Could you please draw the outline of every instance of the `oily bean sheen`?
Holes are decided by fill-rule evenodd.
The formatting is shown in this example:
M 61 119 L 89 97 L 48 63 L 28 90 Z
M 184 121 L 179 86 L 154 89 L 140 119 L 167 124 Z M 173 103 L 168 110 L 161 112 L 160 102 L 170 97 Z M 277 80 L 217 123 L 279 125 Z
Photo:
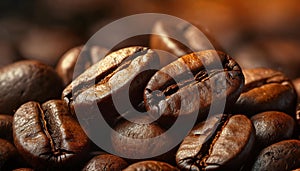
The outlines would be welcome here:
M 159 21 L 155 23 L 152 33 L 154 33 L 150 38 L 150 47 L 153 49 L 158 49 L 166 51 L 171 53 L 178 57 L 197 51 L 212 49 L 223 50 L 220 46 L 210 35 L 205 29 L 200 29 L 193 25 L 188 23 L 168 22 L 163 22 Z
M 259 155 L 256 159 L 252 168 L 253 171 L 263 170 L 282 171 L 287 171 L 298 168 L 300 167 L 300 140 L 286 140 L 279 142 L 267 147 L 261 151 Z
M 213 103 L 217 104 L 226 101 L 225 107 L 227 107 L 235 102 L 241 92 L 244 82 L 244 77 L 238 64 L 230 57 L 223 52 L 211 50 L 207 50 L 193 53 L 184 56 L 164 67 L 151 78 L 146 87 L 144 93 L 144 100 L 147 111 L 151 114 L 167 117 L 167 118 L 178 117 L 179 114 L 186 115 L 199 111 L 199 119 L 206 118 L 211 104 Z M 204 69 L 209 67 L 209 70 Z
M 251 122 L 246 116 L 242 115 L 234 115 L 232 116 L 224 114 L 222 115 L 217 115 L 197 125 L 193 129 L 189 134 L 183 141 L 178 150 L 176 156 L 176 161 L 181 170 L 190 170 L 194 171 L 209 170 L 214 170 L 218 169 L 220 170 L 229 169 L 231 170 L 238 169 L 241 165 L 246 160 L 248 156 L 251 152 L 254 142 L 255 132 L 253 126 Z
M 0 138 L 6 139 L 10 141 L 12 140 L 12 127 L 13 117 L 9 115 L 0 115 Z
M 126 171 L 179 171 L 179 169 L 169 164 L 164 162 L 154 161 L 148 160 L 150 161 L 144 161 L 136 163 L 135 163 L 131 165 L 125 169 L 123 170 Z
M 60 78 L 52 68 L 44 64 L 40 63 L 36 61 L 20 61 L 0 69 L 0 94 L 1 98 L 0 105 L 0 112 L 4 114 L 8 114 L 12 115 L 17 108 L 24 103 L 32 100 L 34 101 L 43 102 L 52 99 L 59 98 L 60 95 L 63 88 L 62 82 Z
M 59 61 L 56 67 L 56 70 L 59 75 L 63 80 L 65 86 L 66 86 L 74 79 L 92 65 L 96 63 L 105 56 L 108 51 L 107 49 L 98 46 L 86 47 L 82 46 L 78 46 L 71 49 L 64 54 Z
M 19 168 L 17 169 L 12 170 L 14 171 L 34 171 L 34 169 L 28 168 Z
M 83 169 L 83 171 L 108 171 L 106 170 L 113 171 L 119 171 L 127 167 L 128 166 L 127 162 L 123 159 L 117 156 L 109 154 L 104 154 L 102 155 L 98 155 L 91 159 Z
M 2 170 L 2 166 L 9 160 L 13 158 L 17 155 L 17 151 L 13 145 L 9 142 L 7 140 L 1 139 L 0 140 L 0 170 Z
M 284 112 L 293 116 L 295 112 L 296 108 L 297 95 L 291 82 L 287 77 L 280 72 L 271 69 L 263 68 L 258 68 L 254 69 L 246 69 L 242 71 L 245 77 L 245 85 L 242 93 L 236 103 L 232 108 L 236 113 L 243 113 L 251 116 L 251 115 L 262 112 L 267 111 L 275 110 Z
M 158 124 L 154 122 L 150 123 L 146 123 L 150 120 L 147 118 L 137 118 L 132 122 L 125 120 L 119 121 L 114 128 L 114 130 L 111 136 L 113 149 L 119 154 L 125 155 L 130 157 L 127 158 L 138 159 L 145 158 L 144 156 L 157 156 L 157 160 L 170 161 L 171 156 L 166 155 L 158 156 L 165 148 L 166 149 L 167 145 L 172 142 L 171 137 L 166 135 L 167 134 L 161 135 L 166 131 L 161 128 Z M 153 139 L 158 137 L 160 135 L 159 139 Z
M 254 115 L 251 119 L 256 131 L 256 141 L 257 147 L 262 148 L 263 148 L 270 145 L 285 139 L 288 139 L 292 137 L 295 126 L 295 122 L 293 118 L 290 116 L 282 112 L 272 111 L 267 111 L 269 112 L 264 112 Z
M 78 123 L 69 112 L 65 103 L 60 100 L 51 100 L 41 105 L 36 102 L 28 102 L 21 106 L 14 115 L 13 126 L 13 130 L 14 142 L 18 150 L 27 162 L 37 168 L 53 168 L 57 169 L 65 166 L 78 164 L 77 161 L 85 161 L 82 158 L 88 147 L 88 139 Z
M 116 118 L 121 114 L 131 109 L 131 102 L 134 107 L 137 107 L 143 100 L 143 91 L 148 81 L 155 71 L 151 68 L 155 69 L 159 67 L 159 62 L 158 57 L 154 51 L 144 47 L 129 47 L 117 51 L 110 54 L 92 66 L 83 73 L 68 86 L 67 86 L 62 95 L 64 99 L 70 106 L 72 113 L 75 113 L 74 109 L 78 110 L 77 115 L 81 114 L 86 115 L 100 111 L 108 123 L 114 123 Z M 117 102 L 113 101 L 113 98 L 117 98 Z M 128 95 L 130 100 L 128 103 Z

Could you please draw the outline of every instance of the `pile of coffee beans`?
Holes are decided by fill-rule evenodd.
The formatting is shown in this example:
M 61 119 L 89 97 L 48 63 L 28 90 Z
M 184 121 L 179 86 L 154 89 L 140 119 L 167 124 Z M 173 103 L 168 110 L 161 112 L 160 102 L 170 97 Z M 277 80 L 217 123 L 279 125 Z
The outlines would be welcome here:
M 299 70 L 300 60 L 299 9 L 297 0 L 279 1 L 262 1 L 259 6 L 255 2 L 235 0 L 231 2 L 215 2 L 186 0 L 181 2 L 168 0 L 163 1 L 150 1 L 142 0 L 132 3 L 122 0 L 112 2 L 103 0 L 72 1 L 68 0 L 52 2 L 45 0 L 26 2 L 0 2 L 0 8 L 4 14 L 0 19 L 0 171 L 66 170 L 83 171 L 179 171 L 226 170 L 255 171 L 266 170 L 285 171 L 300 170 L 300 74 Z M 102 26 L 121 17 L 142 12 L 154 12 L 170 14 L 186 20 L 193 24 L 161 20 L 152 21 L 145 19 L 134 26 L 144 28 L 151 34 L 139 35 L 126 39 L 112 47 L 91 43 L 83 44 Z M 112 40 L 105 39 L 109 45 L 116 35 L 110 35 Z

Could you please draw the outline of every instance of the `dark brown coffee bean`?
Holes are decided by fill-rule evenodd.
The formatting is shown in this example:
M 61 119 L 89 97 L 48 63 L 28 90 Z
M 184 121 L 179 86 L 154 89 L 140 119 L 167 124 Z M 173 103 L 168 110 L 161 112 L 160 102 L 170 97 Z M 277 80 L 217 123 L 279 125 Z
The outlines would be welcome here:
M 98 46 L 86 47 L 80 46 L 71 49 L 64 54 L 59 61 L 56 67 L 56 72 L 60 75 L 64 82 L 65 87 L 66 86 L 74 79 L 92 65 L 96 63 L 105 56 L 108 52 L 108 50 L 104 48 Z M 76 65 L 76 70 L 75 68 Z
M 73 118 L 64 102 L 60 100 L 52 100 L 41 105 L 36 102 L 28 102 L 21 106 L 14 115 L 13 128 L 14 143 L 21 154 L 31 165 L 37 168 L 62 168 L 68 165 L 77 165 L 82 161 L 84 161 L 84 155 L 87 151 L 89 141 L 86 135 L 81 128 L 78 122 Z
M 212 103 L 223 103 L 226 98 L 226 103 L 225 107 L 227 107 L 235 102 L 242 90 L 244 82 L 244 78 L 240 68 L 234 60 L 223 52 L 211 50 L 207 50 L 184 56 L 164 67 L 151 78 L 146 87 L 144 93 L 144 100 L 147 111 L 151 114 L 166 117 L 169 121 L 179 116 L 179 114 L 184 116 L 199 111 L 198 116 L 200 120 L 206 118 Z M 209 67 L 209 70 L 204 69 Z
M 12 134 L 12 127 L 13 117 L 9 115 L 0 115 L 0 138 L 8 140 L 12 142 L 13 139 L 11 138 L 13 137 Z
M 128 166 L 127 162 L 123 159 L 117 156 L 109 154 L 102 154 L 104 155 L 100 155 L 96 156 L 89 161 L 87 165 L 83 168 L 83 171 L 108 171 L 106 170 L 113 171 L 118 171 L 122 170 Z
M 281 111 L 293 116 L 295 112 L 296 108 L 296 104 L 297 98 L 296 93 L 292 84 L 290 80 L 284 75 L 281 72 L 270 69 L 264 68 L 258 68 L 254 69 L 246 69 L 242 71 L 245 77 L 245 85 L 242 93 L 236 103 L 232 108 L 236 113 L 241 113 L 246 114 L 250 116 L 254 114 L 266 111 Z
M 269 146 L 262 150 L 256 160 L 252 168 L 253 171 L 262 170 L 283 171 L 287 171 L 298 168 L 300 167 L 300 141 L 298 140 L 286 140 L 279 142 Z
M 132 119 L 132 122 L 125 120 L 119 121 L 113 131 L 111 136 L 113 149 L 114 149 L 116 153 L 127 157 L 132 159 L 151 158 L 155 158 L 155 160 L 159 160 L 169 162 L 174 162 L 175 158 L 175 152 L 173 151 L 171 149 L 170 153 L 166 153 L 166 155 L 161 155 L 166 148 L 173 142 L 171 137 L 165 134 L 161 135 L 166 131 L 160 127 L 157 123 L 153 122 L 151 124 L 151 119 L 147 117 L 139 118 Z M 173 156 L 171 153 L 173 152 Z
M 154 69 L 159 68 L 159 62 L 158 57 L 154 51 L 144 47 L 130 47 L 119 50 L 108 55 L 97 63 L 92 66 L 78 77 L 64 90 L 62 95 L 64 100 L 68 103 L 73 113 L 77 110 L 77 115 L 86 115 L 82 117 L 88 116 L 92 113 L 94 114 L 100 110 L 102 114 L 109 124 L 113 124 L 119 115 L 131 109 L 131 104 L 128 104 L 128 97 L 133 107 L 137 107 L 143 100 L 143 91 L 148 81 L 155 71 Z M 114 104 L 113 97 L 117 97 L 120 101 L 117 105 Z M 96 103 L 99 107 L 95 106 Z
M 253 126 L 250 120 L 246 116 L 242 115 L 236 115 L 232 116 L 224 114 L 222 115 L 217 115 L 197 125 L 193 129 L 189 134 L 183 141 L 178 150 L 176 156 L 176 161 L 181 170 L 194 170 L 192 171 L 223 169 L 235 170 L 239 168 L 247 158 L 251 152 L 255 139 L 255 131 Z
M 36 61 L 20 61 L 0 69 L 0 94 L 1 98 L 0 105 L 0 113 L 12 115 L 19 106 L 26 102 L 33 100 L 33 101 L 44 102 L 47 100 L 52 99 L 59 98 L 63 87 L 62 82 L 60 78 L 52 68 L 44 64 L 40 63 Z
M 282 140 L 291 138 L 293 134 L 295 126 L 295 122 L 293 118 L 290 116 L 282 112 L 272 111 L 267 111 L 269 112 L 264 112 L 254 115 L 251 119 L 256 131 L 256 143 L 258 148 L 263 148 L 280 141 Z
M 181 23 L 169 21 L 170 22 L 164 21 L 165 22 L 159 21 L 155 23 L 152 31 L 153 33 L 150 38 L 150 47 L 153 49 L 158 49 L 169 52 L 173 54 L 178 57 L 194 52 L 199 51 L 211 49 L 222 50 L 220 46 L 211 36 L 205 29 L 194 26 L 192 24 L 183 22 Z
M 7 161 L 12 159 L 13 158 L 17 155 L 17 151 L 15 147 L 9 142 L 7 140 L 1 139 L 0 140 L 0 170 L 1 170 L 3 166 Z
M 131 165 L 125 169 L 123 170 L 126 171 L 179 171 L 179 169 L 167 163 L 157 161 L 153 161 L 149 160 L 150 161 L 144 161 L 136 163 L 135 163 Z

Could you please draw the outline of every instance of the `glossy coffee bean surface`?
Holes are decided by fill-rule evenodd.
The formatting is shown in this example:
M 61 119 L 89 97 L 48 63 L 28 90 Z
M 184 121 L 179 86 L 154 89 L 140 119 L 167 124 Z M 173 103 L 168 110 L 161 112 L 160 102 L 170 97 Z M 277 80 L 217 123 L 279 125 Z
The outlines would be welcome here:
M 151 160 L 149 161 L 144 161 L 136 163 L 135 163 L 131 165 L 125 169 L 123 170 L 126 171 L 159 171 L 179 171 L 179 169 L 167 163 L 163 162 L 155 161 L 151 161 Z
M 129 47 L 117 51 L 110 54 L 92 66 L 73 81 L 63 92 L 62 97 L 68 104 L 72 112 L 75 113 L 75 110 L 82 111 L 75 114 L 85 115 L 87 116 L 92 113 L 92 114 L 100 110 L 101 113 L 109 124 L 113 124 L 120 115 L 132 109 L 131 105 L 137 108 L 139 104 L 143 101 L 143 90 L 150 78 L 159 66 L 159 62 L 157 54 L 153 51 L 144 47 Z M 121 99 L 119 102 L 113 101 L 113 97 L 116 99 Z M 114 103 L 120 105 L 116 107 Z
M 251 119 L 256 131 L 256 138 L 255 136 L 257 147 L 259 148 L 263 148 L 270 145 L 285 139 L 290 139 L 294 133 L 295 123 L 294 119 L 290 116 L 282 112 L 272 111 L 267 111 L 269 112 L 264 112 L 254 115 Z
M 46 65 L 36 61 L 20 61 L 7 66 L 0 69 L 0 90 L 1 88 L 0 95 L 2 99 L 0 102 L 0 112 L 4 114 L 8 114 L 13 115 L 16 110 L 24 103 L 33 100 L 33 101 L 44 102 L 51 99 L 59 99 L 63 86 L 62 80 L 60 78 L 52 68 Z
M 13 130 L 14 142 L 18 150 L 27 162 L 36 168 L 43 169 L 47 168 L 52 169 L 60 169 L 66 166 L 77 166 L 80 162 L 84 161 L 84 154 L 87 153 L 89 140 L 77 121 L 73 118 L 64 102 L 60 100 L 51 100 L 41 104 L 34 102 L 28 102 L 21 106 L 14 115 Z
M 252 168 L 253 171 L 260 170 L 265 170 L 282 171 L 286 171 L 298 168 L 300 167 L 300 140 L 285 140 L 271 145 L 265 148 L 261 151 L 254 164 Z
M 186 138 L 184 139 L 177 152 L 176 157 L 177 166 L 182 170 L 191 170 L 195 171 L 208 170 L 237 170 L 246 160 L 251 153 L 255 140 L 255 130 L 250 120 L 245 115 L 232 115 L 223 114 L 214 116 L 207 120 L 196 125 Z
M 94 156 L 96 157 L 92 158 L 82 170 L 85 171 L 104 171 L 108 170 L 113 171 L 118 171 L 123 169 L 127 167 L 128 165 L 128 163 L 123 159 L 117 156 L 109 154 L 101 154 L 103 155 Z
M 270 69 L 264 68 L 257 68 L 253 69 L 246 69 L 242 71 L 245 77 L 245 85 L 242 93 L 236 103 L 232 108 L 236 113 L 243 113 L 249 116 L 258 113 L 271 110 L 280 111 L 284 112 L 292 116 L 294 115 L 296 108 L 297 96 L 293 86 L 290 80 L 285 75 L 278 71 Z
M 164 67 L 160 70 L 151 78 L 146 87 L 144 93 L 144 100 L 147 111 L 153 115 L 158 115 L 172 119 L 178 117 L 179 114 L 184 115 L 188 115 L 199 111 L 199 119 L 201 120 L 206 118 L 211 104 L 213 103 L 218 104 L 226 101 L 225 108 L 234 103 L 240 94 L 244 83 L 244 78 L 240 67 L 233 59 L 223 52 L 211 50 L 196 52 L 184 56 Z M 219 63 L 222 68 L 217 67 Z

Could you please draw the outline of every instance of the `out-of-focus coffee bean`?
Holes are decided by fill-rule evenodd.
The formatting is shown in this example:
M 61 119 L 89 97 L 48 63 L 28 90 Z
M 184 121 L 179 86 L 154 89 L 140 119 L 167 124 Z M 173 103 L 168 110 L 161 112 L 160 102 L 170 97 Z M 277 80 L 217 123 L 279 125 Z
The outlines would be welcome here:
M 125 169 L 128 165 L 128 163 L 123 159 L 117 156 L 109 154 L 104 154 L 102 155 L 98 155 L 91 159 L 83 169 L 83 171 L 107 171 L 105 170 L 114 171 L 119 171 Z
M 243 87 L 243 91 L 236 103 L 231 109 L 236 113 L 240 113 L 247 114 L 248 116 L 265 111 L 279 111 L 284 112 L 292 116 L 294 116 L 296 109 L 297 96 L 293 86 L 290 80 L 282 73 L 278 71 L 270 69 L 264 68 L 257 68 L 253 69 L 244 69 L 243 73 L 245 77 L 245 86 Z
M 8 114 L 13 115 L 14 111 L 18 109 L 18 107 L 24 103 L 32 100 L 40 102 L 44 102 L 50 99 L 59 99 L 60 95 L 63 88 L 63 84 L 61 78 L 57 74 L 54 69 L 46 65 L 36 61 L 25 60 L 23 61 L 17 62 L 10 65 L 4 67 L 0 69 L 0 94 L 1 98 L 0 105 L 0 112 L 4 114 Z
M 13 117 L 9 115 L 0 115 L 0 138 L 8 140 L 11 142 L 13 142 L 12 139 L 13 141 L 12 137 L 13 139 L 12 132 L 12 127 Z
M 255 139 L 257 148 L 263 148 L 280 141 L 291 138 L 293 134 L 295 126 L 295 122 L 294 119 L 290 116 L 282 112 L 272 111 L 267 111 L 269 112 L 264 112 L 254 115 L 251 119 L 256 131 L 256 135 Z
M 256 159 L 252 168 L 253 171 L 262 170 L 283 171 L 287 171 L 298 168 L 300 167 L 300 140 L 285 140 L 271 145 L 265 148 L 261 151 L 259 155 Z
M 7 161 L 12 159 L 13 158 L 17 155 L 17 151 L 16 149 L 11 143 L 6 140 L 2 139 L 0 139 L 0 171 L 3 166 L 4 166 Z
M 292 82 L 296 91 L 298 99 L 298 102 L 300 102 L 300 78 L 296 78 L 298 79 L 294 79 Z
M 98 46 L 86 47 L 82 46 L 78 46 L 71 49 L 64 54 L 60 59 L 56 67 L 56 70 L 59 75 L 63 80 L 64 81 L 64 85 L 67 86 L 72 80 L 76 78 L 87 69 L 91 66 L 96 63 L 101 59 L 105 57 L 108 52 L 108 50 L 104 48 Z
M 17 169 L 12 170 L 14 171 L 34 171 L 34 169 L 30 168 L 19 168 Z
M 60 57 L 65 52 L 69 49 L 80 43 L 80 39 L 74 34 L 71 31 L 64 28 L 56 28 L 34 27 L 30 28 L 19 43 L 18 49 L 20 53 L 24 58 L 38 60 L 46 64 L 53 66 L 57 63 Z

